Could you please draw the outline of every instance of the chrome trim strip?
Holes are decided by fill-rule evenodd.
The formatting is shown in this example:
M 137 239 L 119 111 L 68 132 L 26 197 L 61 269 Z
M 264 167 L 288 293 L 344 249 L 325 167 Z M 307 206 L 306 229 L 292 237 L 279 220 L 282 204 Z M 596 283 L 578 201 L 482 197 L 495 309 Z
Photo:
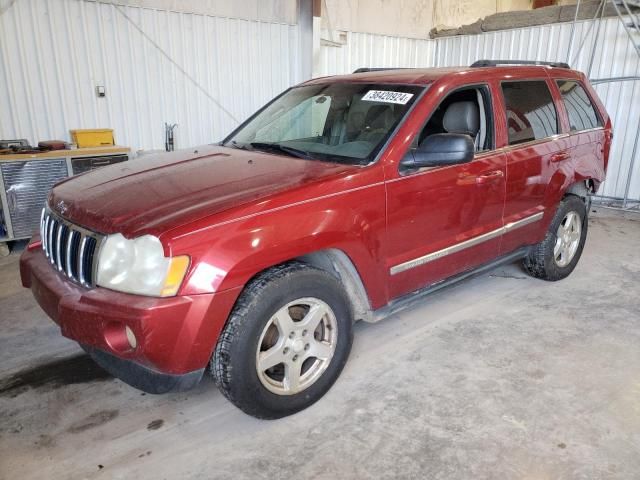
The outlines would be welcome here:
M 78 279 L 83 286 L 87 286 L 84 275 L 84 258 L 87 239 L 87 235 L 82 235 L 80 244 L 79 248 L 80 250 L 78 258 Z
M 72 274 L 71 263 L 71 252 L 74 239 L 77 232 L 69 228 L 69 233 L 67 237 L 66 254 L 66 274 L 70 279 L 75 280 Z
M 502 227 L 462 242 L 431 253 L 402 263 L 394 266 L 390 268 L 390 274 L 394 275 L 439 259 L 454 253 L 456 253 L 502 235 L 540 220 L 544 214 L 542 211 L 535 214 L 517 221 L 508 223 Z
M 62 237 L 63 225 L 62 224 L 58 224 L 58 228 L 56 236 L 56 263 L 55 261 L 58 271 L 62 271 L 61 248 L 61 241 Z
M 43 211 L 43 215 L 44 217 L 41 226 L 41 236 L 42 246 L 46 256 L 48 257 L 47 247 L 46 228 L 48 224 L 49 219 L 48 215 L 44 216 L 44 210 Z
M 50 220 L 48 232 L 48 245 L 49 259 L 52 265 L 53 263 L 54 265 L 53 252 L 53 231 L 55 227 L 55 223 L 53 218 L 50 218 Z
M 551 136 L 520 143 L 508 145 L 503 146 L 505 152 L 528 147 L 535 146 L 569 137 L 571 133 L 559 133 Z
M 535 214 L 517 221 L 508 223 L 503 226 L 504 233 L 508 233 L 515 229 L 520 228 L 543 219 L 544 214 L 543 212 L 539 212 Z
M 43 226 L 45 217 L 45 209 L 43 208 L 41 212 L 40 221 L 39 233 L 42 241 Z

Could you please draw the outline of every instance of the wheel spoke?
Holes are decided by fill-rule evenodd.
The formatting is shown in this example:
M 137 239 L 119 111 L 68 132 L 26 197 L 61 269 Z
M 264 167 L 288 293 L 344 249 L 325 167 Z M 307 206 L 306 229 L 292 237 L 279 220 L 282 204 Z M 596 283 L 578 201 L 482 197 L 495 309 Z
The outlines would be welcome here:
M 288 308 L 282 308 L 273 316 L 273 320 L 279 331 L 281 337 L 287 337 L 293 329 L 294 323 L 288 312 Z
M 282 352 L 281 342 L 279 342 L 268 350 L 263 352 L 260 352 L 259 356 L 258 365 L 260 371 L 264 371 L 272 367 L 281 363 L 285 362 L 285 358 Z
M 302 362 L 299 361 L 297 362 L 290 361 L 290 362 L 285 363 L 285 375 L 283 383 L 285 390 L 295 392 L 298 388 L 300 384 L 300 379 Z
M 313 305 L 309 310 L 305 316 L 300 323 L 300 328 L 304 328 L 310 332 L 314 332 L 318 325 L 327 312 L 323 305 Z
M 574 234 L 576 234 L 580 233 L 580 229 L 581 229 L 579 216 L 576 214 L 573 215 L 572 224 L 572 230 Z
M 317 358 L 321 360 L 327 360 L 332 356 L 333 350 L 329 344 L 319 341 L 314 340 L 310 342 L 310 347 L 307 353 L 307 357 L 313 357 Z
M 556 258 L 557 259 L 560 252 L 562 248 L 563 244 L 561 237 L 557 236 L 556 241 L 554 248 L 554 258 Z

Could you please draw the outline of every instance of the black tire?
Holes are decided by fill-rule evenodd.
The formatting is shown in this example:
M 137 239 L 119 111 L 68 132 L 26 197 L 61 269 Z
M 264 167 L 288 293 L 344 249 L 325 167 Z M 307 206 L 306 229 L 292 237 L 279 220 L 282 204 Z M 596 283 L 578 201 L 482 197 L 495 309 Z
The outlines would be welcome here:
M 581 198 L 574 195 L 567 195 L 560 203 L 543 241 L 533 246 L 530 252 L 524 260 L 523 265 L 528 274 L 534 277 L 550 281 L 556 281 L 565 278 L 573 271 L 579 260 L 585 244 L 588 227 L 588 215 L 585 203 Z M 558 229 L 568 213 L 573 211 L 579 215 L 581 227 L 580 238 L 577 249 L 570 262 L 564 266 L 559 266 L 554 257 L 554 247 L 556 243 Z
M 352 326 L 353 322 L 348 300 L 341 283 L 327 272 L 299 262 L 291 262 L 273 268 L 259 275 L 247 284 L 239 298 L 219 339 L 210 363 L 210 370 L 220 390 L 230 401 L 247 414 L 264 419 L 274 419 L 283 417 L 307 408 L 322 397 L 330 388 L 341 373 L 350 352 L 353 336 Z M 287 395 L 276 394 L 266 388 L 258 376 L 256 354 L 263 330 L 278 310 L 289 303 L 306 297 L 313 297 L 326 303 L 332 309 L 337 325 L 337 334 L 334 353 L 323 372 L 310 386 L 298 393 Z

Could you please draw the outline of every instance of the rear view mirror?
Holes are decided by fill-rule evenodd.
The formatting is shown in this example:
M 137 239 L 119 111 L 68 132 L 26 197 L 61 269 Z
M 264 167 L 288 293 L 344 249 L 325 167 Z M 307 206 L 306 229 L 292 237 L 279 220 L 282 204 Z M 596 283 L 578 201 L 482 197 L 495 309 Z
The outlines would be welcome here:
M 470 135 L 450 133 L 444 133 L 442 134 L 434 134 L 427 137 L 422 141 L 418 148 L 410 150 L 401 161 L 401 165 L 406 168 L 419 168 L 460 164 L 467 163 L 473 159 L 475 151 L 474 143 Z

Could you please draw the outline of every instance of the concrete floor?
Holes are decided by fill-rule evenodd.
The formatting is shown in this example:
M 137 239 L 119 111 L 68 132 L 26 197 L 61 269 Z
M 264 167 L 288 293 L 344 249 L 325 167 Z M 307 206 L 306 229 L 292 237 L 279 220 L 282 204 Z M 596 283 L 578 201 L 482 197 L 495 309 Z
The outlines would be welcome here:
M 276 479 L 297 478 L 564 479 L 640 478 L 640 217 L 600 211 L 595 213 L 583 257 L 572 277 L 554 284 L 527 278 L 517 265 L 508 266 L 436 294 L 415 307 L 375 325 L 357 324 L 353 353 L 340 379 L 324 399 L 305 411 L 280 421 L 259 421 L 243 414 L 224 399 L 209 379 L 189 393 L 155 396 L 143 394 L 102 373 L 72 342 L 63 338 L 18 283 L 17 254 L 0 260 L 0 478 L 38 479 L 97 478 L 229 478 Z

